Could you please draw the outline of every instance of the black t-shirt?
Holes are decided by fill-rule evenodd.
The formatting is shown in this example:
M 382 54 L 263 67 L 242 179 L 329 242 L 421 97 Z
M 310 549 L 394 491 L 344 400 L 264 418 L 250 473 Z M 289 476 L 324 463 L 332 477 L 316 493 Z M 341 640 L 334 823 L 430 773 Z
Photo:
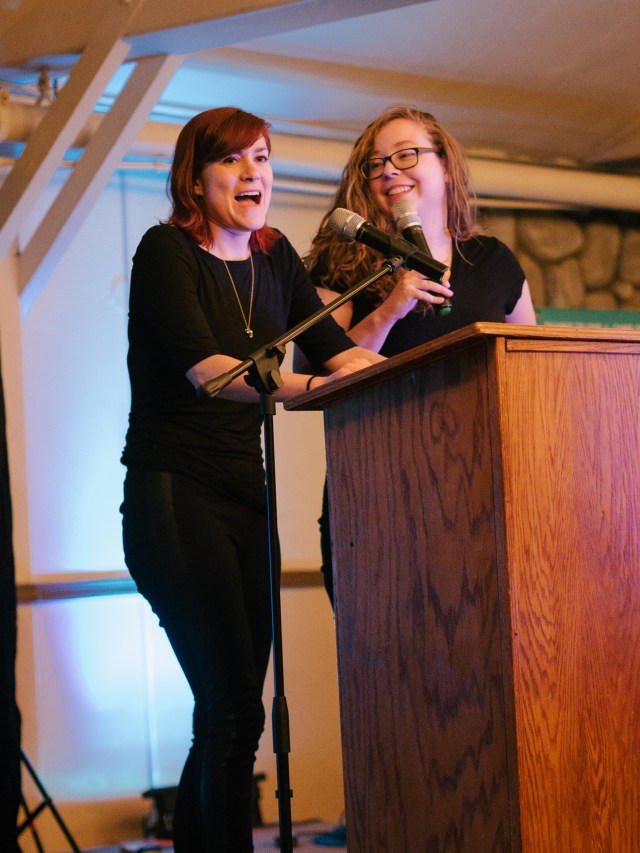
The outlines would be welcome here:
M 451 313 L 445 316 L 414 310 L 395 323 L 379 352 L 388 357 L 408 350 L 475 322 L 504 322 L 506 316 L 513 311 L 521 295 L 525 277 L 519 262 L 508 247 L 495 238 L 480 236 L 460 243 L 460 251 L 454 250 L 450 282 L 453 292 Z M 354 297 L 352 328 L 376 308 L 378 303 L 375 298 L 365 290 Z
M 254 252 L 255 283 L 251 325 L 255 335 L 251 340 L 244 334 L 245 324 L 224 263 L 200 247 L 178 228 L 159 224 L 145 233 L 134 256 L 130 292 L 128 365 L 131 385 L 131 412 L 122 463 L 130 467 L 176 472 L 192 476 L 239 500 L 262 505 L 264 488 L 260 437 L 261 415 L 256 392 L 256 404 L 198 397 L 185 374 L 194 365 L 213 354 L 223 354 L 243 360 L 261 346 L 273 340 L 322 306 L 300 259 L 285 236 L 279 237 L 269 254 Z M 315 366 L 355 345 L 331 318 L 327 318 L 296 339 L 302 350 Z M 250 259 L 227 262 L 246 315 L 249 309 L 251 282 Z

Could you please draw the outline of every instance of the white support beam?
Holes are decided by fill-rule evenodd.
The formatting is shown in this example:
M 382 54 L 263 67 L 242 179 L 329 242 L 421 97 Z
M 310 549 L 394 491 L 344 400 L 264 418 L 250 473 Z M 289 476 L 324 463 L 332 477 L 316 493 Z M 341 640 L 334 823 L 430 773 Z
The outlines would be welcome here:
M 157 56 L 140 60 L 112 108 L 102 121 L 86 147 L 84 153 L 30 241 L 18 258 L 19 283 L 23 316 L 27 313 L 53 269 L 73 238 L 82 222 L 126 153 L 181 61 L 180 56 Z
M 0 189 L 0 259 L 4 256 L 13 244 L 26 217 L 51 179 L 65 152 L 79 132 L 110 79 L 126 57 L 131 47 L 119 38 L 126 30 L 129 20 L 143 0 L 133 0 L 129 4 L 121 3 L 110 5 L 102 20 L 95 28 L 94 32 L 58 98 L 49 109 L 28 143 L 24 151 Z
M 284 0 L 184 0 L 172 3 L 156 0 L 145 5 L 122 34 L 132 46 L 132 58 L 161 53 L 188 53 L 218 46 L 232 44 L 263 36 L 374 13 L 414 4 L 415 0 Z M 96 17 L 105 1 L 103 0 L 39 0 L 28 5 L 7 29 L 4 39 L 0 25 L 0 67 L 23 66 L 38 67 L 34 60 L 46 61 L 46 57 L 57 56 L 73 59 L 91 35 Z M 110 0 L 114 4 L 126 6 L 129 0 Z

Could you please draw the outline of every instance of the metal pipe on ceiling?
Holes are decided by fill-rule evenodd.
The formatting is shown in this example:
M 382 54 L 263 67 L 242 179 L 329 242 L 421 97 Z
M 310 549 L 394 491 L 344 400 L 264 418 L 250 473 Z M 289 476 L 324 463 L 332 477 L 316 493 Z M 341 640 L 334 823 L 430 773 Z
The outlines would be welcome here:
M 620 175 L 573 167 L 518 162 L 494 158 L 478 157 L 470 154 L 468 158 L 472 183 L 479 200 L 492 199 L 515 206 L 583 207 L 623 211 L 640 211 L 640 176 Z M 300 182 L 299 191 L 330 196 L 351 150 L 351 144 L 347 141 L 287 134 L 272 134 L 274 174 L 283 182 Z M 25 143 L 41 119 L 48 106 L 18 102 L 5 98 L 0 100 L 0 143 Z M 169 161 L 180 129 L 179 124 L 149 120 L 130 150 L 130 155 L 147 158 L 151 162 Z M 81 148 L 88 142 L 104 115 L 95 112 L 74 141 L 74 147 Z

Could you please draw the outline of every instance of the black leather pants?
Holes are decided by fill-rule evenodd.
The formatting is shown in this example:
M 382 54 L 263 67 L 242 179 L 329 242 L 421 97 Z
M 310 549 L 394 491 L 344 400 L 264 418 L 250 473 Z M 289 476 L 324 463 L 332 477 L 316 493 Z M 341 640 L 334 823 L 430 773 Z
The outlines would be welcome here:
M 252 778 L 255 754 L 264 725 L 262 690 L 269 656 L 271 634 L 266 516 L 231 500 L 188 477 L 164 472 L 130 470 L 127 475 L 122 508 L 125 558 L 134 581 L 159 618 L 194 695 L 193 741 L 180 781 L 174 818 L 175 853 L 247 853 L 252 850 L 251 815 Z

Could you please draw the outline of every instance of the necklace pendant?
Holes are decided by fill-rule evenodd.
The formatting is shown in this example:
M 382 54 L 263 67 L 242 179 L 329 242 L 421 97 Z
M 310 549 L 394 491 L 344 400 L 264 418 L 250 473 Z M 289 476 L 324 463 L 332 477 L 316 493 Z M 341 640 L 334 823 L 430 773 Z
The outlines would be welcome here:
M 224 265 L 232 286 L 245 326 L 244 332 L 248 339 L 253 339 L 254 333 L 250 326 L 252 314 L 255 279 L 255 274 L 252 253 L 249 257 L 251 266 L 251 286 L 248 313 L 246 314 L 242 305 L 239 294 L 234 281 L 233 277 L 225 260 L 221 259 Z

